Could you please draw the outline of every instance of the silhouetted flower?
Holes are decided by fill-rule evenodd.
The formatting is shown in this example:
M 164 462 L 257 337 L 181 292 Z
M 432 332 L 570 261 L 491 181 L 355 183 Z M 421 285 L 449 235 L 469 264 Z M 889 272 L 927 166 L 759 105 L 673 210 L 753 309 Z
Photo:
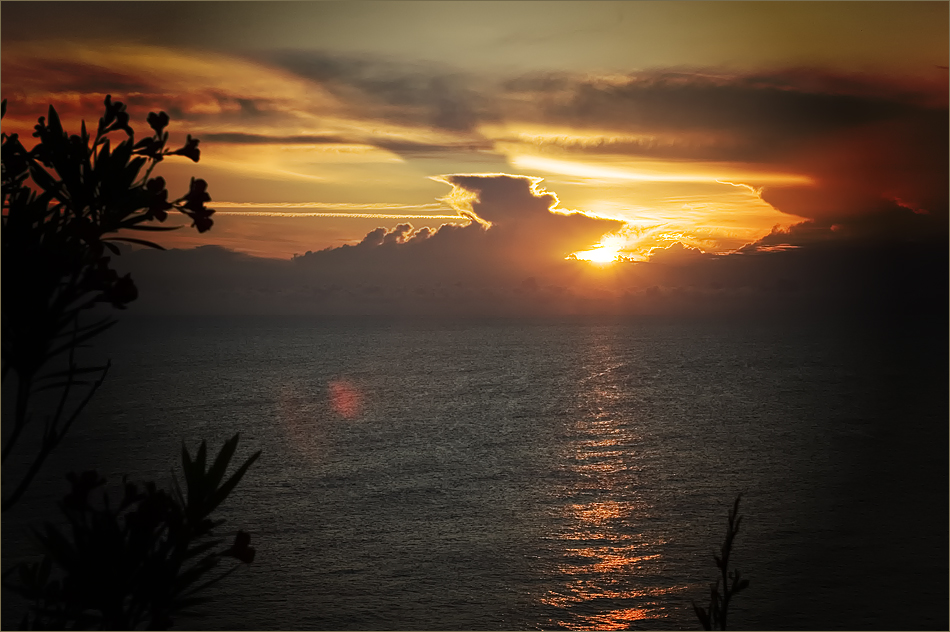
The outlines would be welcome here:
M 162 160 L 161 151 L 163 146 L 162 142 L 152 137 L 148 137 L 141 140 L 134 145 L 133 152 L 135 153 L 148 156 L 158 161 Z
M 68 473 L 66 477 L 72 485 L 72 489 L 64 498 L 64 504 L 68 509 L 81 510 L 87 506 L 88 493 L 106 482 L 104 478 L 100 478 L 98 473 L 94 470 L 84 472 L 78 476 L 73 472 Z
M 133 504 L 144 498 L 144 495 L 139 492 L 137 484 L 127 481 L 124 477 L 124 495 L 121 507 L 124 508 Z
M 205 210 L 204 203 L 211 200 L 210 196 L 207 192 L 207 183 L 202 179 L 198 179 L 192 178 L 188 194 L 184 198 L 186 202 L 183 207 L 195 212 L 201 212 Z
M 210 229 L 213 225 L 213 221 L 210 217 L 202 215 L 204 216 L 197 216 L 193 217 L 193 226 L 201 233 L 205 232 Z
M 210 229 L 214 222 L 210 217 L 215 211 L 205 207 L 204 203 L 211 200 L 210 196 L 207 192 L 207 183 L 202 179 L 196 179 L 192 178 L 189 193 L 184 197 L 185 203 L 182 209 L 193 219 L 193 225 L 197 228 L 199 232 L 204 232 Z
M 146 190 L 150 196 L 149 205 L 149 213 L 160 221 L 164 221 L 167 217 L 166 210 L 173 206 L 167 201 L 168 190 L 165 187 L 165 181 L 163 177 L 159 176 L 148 181 L 146 185 Z
M 238 531 L 235 538 L 234 544 L 228 549 L 221 554 L 233 557 L 245 563 L 250 563 L 254 560 L 256 552 L 254 548 L 249 546 L 250 542 L 250 535 L 246 532 L 242 531 Z
M 111 303 L 118 308 L 124 308 L 125 305 L 137 299 L 138 291 L 129 273 L 116 281 L 110 293 Z
M 7 173 L 14 177 L 20 174 L 24 174 L 29 169 L 27 158 L 27 154 L 18 139 L 18 134 L 11 134 L 2 146 L 2 159 L 3 165 Z
M 198 148 L 199 140 L 192 138 L 190 134 L 187 136 L 186 145 L 182 148 L 169 153 L 176 155 L 182 155 L 191 159 L 195 162 L 198 162 L 200 157 L 200 151 Z
M 156 135 L 161 135 L 162 131 L 169 123 L 169 116 L 163 111 L 158 113 L 150 112 L 147 117 L 147 121 L 150 126 L 156 133 Z
M 129 136 L 133 136 L 133 132 L 129 125 L 129 117 L 124 103 L 117 101 L 113 103 L 111 99 L 111 95 L 107 95 L 104 102 L 106 109 L 105 115 L 99 119 L 98 133 L 101 134 L 120 129 L 124 130 Z
M 124 104 L 118 103 L 122 106 L 122 110 L 116 113 L 116 122 L 113 126 L 113 129 L 123 129 L 129 136 L 133 136 L 133 131 L 128 123 L 130 119 L 128 113 L 124 111 Z
M 144 497 L 134 511 L 128 514 L 126 518 L 126 523 L 131 531 L 141 533 L 149 533 L 155 530 L 162 522 L 167 520 L 171 510 L 171 506 L 166 495 L 162 492 L 155 493 L 152 491 Z

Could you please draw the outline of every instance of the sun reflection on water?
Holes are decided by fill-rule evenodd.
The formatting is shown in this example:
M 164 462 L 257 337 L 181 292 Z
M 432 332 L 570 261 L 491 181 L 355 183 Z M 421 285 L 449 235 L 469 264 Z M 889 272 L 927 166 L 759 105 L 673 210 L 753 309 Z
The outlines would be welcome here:
M 586 377 L 578 381 L 578 418 L 567 434 L 562 455 L 563 483 L 556 496 L 560 499 L 557 512 L 564 526 L 551 537 L 565 543 L 551 571 L 559 582 L 539 600 L 554 610 L 548 624 L 561 628 L 585 630 L 629 629 L 633 627 L 651 627 L 670 617 L 663 605 L 665 595 L 686 591 L 688 586 L 669 586 L 663 572 L 664 554 L 669 539 L 651 528 L 654 509 L 639 492 L 645 482 L 637 456 L 641 441 L 633 413 L 623 402 L 623 372 L 632 370 L 627 359 L 615 357 L 609 344 L 595 339 L 587 349 Z

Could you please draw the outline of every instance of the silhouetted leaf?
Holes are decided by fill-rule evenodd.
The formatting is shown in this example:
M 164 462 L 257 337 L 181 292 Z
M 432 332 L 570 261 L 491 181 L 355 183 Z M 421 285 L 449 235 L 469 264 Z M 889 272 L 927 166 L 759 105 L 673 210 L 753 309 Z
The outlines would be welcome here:
M 202 440 L 197 453 L 193 467 L 197 487 L 196 492 L 197 498 L 203 500 L 209 494 L 211 490 L 207 488 L 205 479 L 206 467 L 207 446 L 206 441 Z M 193 499 L 189 496 L 189 503 Z
M 193 566 L 179 573 L 174 582 L 173 587 L 173 592 L 186 595 L 192 594 L 200 589 L 193 589 L 186 593 L 187 589 L 204 576 L 218 564 L 219 558 L 212 555 L 201 560 Z
M 184 557 L 187 560 L 201 555 L 219 546 L 225 540 L 221 539 L 218 539 L 209 541 L 195 547 L 188 549 Z
M 184 610 L 194 606 L 201 605 L 210 601 L 210 597 L 188 597 L 177 599 L 175 602 L 176 607 L 181 609 L 181 614 L 196 617 L 203 616 L 199 613 Z
M 165 250 L 165 248 L 160 245 L 150 241 L 126 237 L 113 237 L 109 238 L 105 238 L 101 241 L 105 242 L 116 241 L 132 243 L 160 250 Z
M 36 388 L 36 392 L 41 392 L 53 389 L 62 388 L 68 386 L 88 385 L 90 382 L 82 380 L 70 380 L 66 381 L 63 381 L 47 384 Z
M 166 231 L 177 230 L 184 227 L 182 225 L 174 226 L 160 226 L 138 225 L 124 227 L 130 230 L 151 231 L 157 232 L 160 231 Z
M 100 334 L 114 325 L 117 321 L 112 320 L 104 324 L 86 331 L 77 337 L 73 339 L 68 343 L 57 348 L 53 351 L 49 353 L 49 356 L 54 356 L 71 347 L 74 347 Z
M 185 477 L 187 498 L 186 496 L 186 501 L 190 503 L 196 492 L 197 486 L 195 482 L 195 475 L 193 462 L 183 441 L 182 446 L 182 467 Z
M 206 478 L 209 489 L 213 491 L 218 489 L 219 485 L 222 480 L 228 465 L 236 449 L 239 439 L 239 433 L 237 433 L 223 445 L 212 466 L 209 470 Z
M 52 177 L 46 170 L 39 166 L 30 165 L 30 176 L 36 184 L 50 194 L 61 200 L 62 193 L 59 182 Z
M 217 490 L 212 495 L 208 502 L 206 508 L 208 512 L 212 511 L 222 502 L 223 502 L 238 483 L 251 465 L 261 456 L 261 450 L 254 454 L 236 471 L 234 475 Z
M 709 615 L 704 608 L 698 606 L 693 602 L 694 611 L 702 626 L 704 630 L 712 630 Z
M 77 367 L 70 369 L 48 373 L 38 378 L 41 380 L 72 375 L 77 375 L 102 372 L 108 368 L 108 365 L 103 365 L 99 366 L 82 368 Z
M 186 598 L 204 590 L 213 585 L 221 581 L 236 571 L 239 566 L 234 566 L 220 575 L 206 582 L 191 589 L 183 595 Z
M 75 565 L 76 559 L 76 552 L 74 548 L 67 538 L 55 527 L 47 522 L 45 534 L 33 529 L 34 536 L 57 565 L 66 569 L 70 569 Z
M 162 249 L 156 242 L 124 236 L 119 230 L 177 230 L 182 226 L 155 226 L 152 222 L 165 220 L 172 206 L 164 180 L 140 175 L 161 160 L 168 140 L 167 113 L 151 113 L 147 120 L 155 135 L 135 142 L 125 104 L 106 96 L 98 131 L 92 143 L 84 120 L 78 135 L 68 135 L 53 105 L 34 128 L 35 146 L 28 152 L 14 135 L 3 134 L 4 210 L 2 233 L 4 257 L 30 254 L 15 271 L 16 285 L 4 285 L 7 305 L 32 307 L 12 321 L 4 311 L 4 373 L 31 377 L 30 395 L 45 389 L 63 389 L 63 402 L 71 387 L 91 386 L 74 409 L 52 415 L 41 437 L 40 465 L 104 380 L 110 365 L 98 367 L 73 365 L 74 353 L 116 323 L 110 319 L 80 325 L 84 311 L 105 300 L 120 309 L 138 296 L 130 275 L 120 276 L 111 266 L 109 253 L 118 254 L 121 242 Z M 64 530 L 50 523 L 33 535 L 48 554 L 40 564 L 21 568 L 24 582 L 36 587 L 36 598 L 42 600 L 23 621 L 25 627 L 61 629 L 117 627 L 121 629 L 168 628 L 177 609 L 207 601 L 203 597 L 175 595 L 182 585 L 194 594 L 229 575 L 215 570 L 222 556 L 216 552 L 224 541 L 207 536 L 223 522 L 208 513 L 228 495 L 260 453 L 253 455 L 221 486 L 237 445 L 237 434 L 221 450 L 206 473 L 207 450 L 203 441 L 193 462 L 183 444 L 183 469 L 189 492 L 187 498 L 175 479 L 171 494 L 146 481 L 143 490 L 125 479 L 120 505 L 112 506 L 106 491 L 89 492 L 104 482 L 93 471 L 74 478 L 61 506 L 68 525 Z M 206 182 L 193 178 L 180 208 L 201 232 L 213 225 Z M 240 531 L 228 554 L 248 563 L 254 557 L 249 535 Z M 173 153 L 199 161 L 198 140 L 188 136 L 185 146 Z M 43 372 L 50 360 L 69 352 L 69 368 Z M 5 510 L 19 498 L 32 473 L 3 504 Z M 106 135 L 124 129 L 128 138 L 113 144 Z M 19 412 L 15 424 L 25 424 L 33 418 Z M 108 578 L 104 587 L 97 586 L 98 577 Z M 5 116 L 7 102 L 3 99 L 0 116 Z M 14 341 L 15 353 L 9 351 L 8 339 Z M 139 569 L 129 577 L 124 569 Z
M 48 111 L 48 126 L 50 133 L 58 137 L 63 135 L 64 133 L 58 114 L 53 106 L 50 104 Z

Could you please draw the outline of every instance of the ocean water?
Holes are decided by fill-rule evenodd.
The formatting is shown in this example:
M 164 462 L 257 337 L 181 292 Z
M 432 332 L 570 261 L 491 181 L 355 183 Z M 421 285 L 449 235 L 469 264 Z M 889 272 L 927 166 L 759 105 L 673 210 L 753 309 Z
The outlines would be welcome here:
M 730 625 L 735 629 L 946 629 L 948 625 L 948 387 L 946 330 L 843 324 L 666 319 L 442 320 L 128 317 L 91 352 L 112 358 L 114 369 L 80 423 L 19 507 L 3 516 L 4 562 L 24 553 L 24 525 L 40 517 L 66 489 L 63 472 L 97 467 L 107 475 L 168 481 L 177 464 L 182 439 L 193 448 L 203 438 L 215 447 L 239 430 L 239 456 L 262 448 L 263 454 L 221 511 L 228 528 L 251 532 L 257 560 L 221 584 L 205 618 L 180 621 L 185 629 L 697 629 L 691 601 L 705 605 L 729 506 L 740 491 L 744 518 L 732 562 L 752 584 L 732 602 Z M 17 610 L 5 596 L 5 628 Z

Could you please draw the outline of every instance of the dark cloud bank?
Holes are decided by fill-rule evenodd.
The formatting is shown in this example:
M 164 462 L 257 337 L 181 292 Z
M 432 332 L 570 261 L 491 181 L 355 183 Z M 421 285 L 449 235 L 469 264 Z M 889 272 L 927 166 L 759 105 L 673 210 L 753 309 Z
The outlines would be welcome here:
M 445 181 L 460 190 L 478 195 L 470 208 L 477 220 L 464 225 L 448 224 L 435 231 L 414 229 L 409 224 L 371 231 L 360 244 L 308 253 L 290 260 L 260 259 L 211 246 L 188 250 L 128 252 L 119 259 L 122 268 L 132 272 L 142 292 L 133 313 L 376 315 L 537 316 L 633 314 L 840 317 L 861 320 L 946 320 L 948 292 L 947 216 L 918 212 L 896 204 L 836 224 L 813 220 L 771 234 L 731 255 L 707 256 L 677 244 L 642 263 L 621 263 L 603 268 L 563 258 L 571 252 L 591 246 L 604 234 L 621 228 L 621 222 L 550 211 L 557 201 L 552 195 L 533 189 L 536 179 L 498 175 L 494 176 L 446 176 Z

